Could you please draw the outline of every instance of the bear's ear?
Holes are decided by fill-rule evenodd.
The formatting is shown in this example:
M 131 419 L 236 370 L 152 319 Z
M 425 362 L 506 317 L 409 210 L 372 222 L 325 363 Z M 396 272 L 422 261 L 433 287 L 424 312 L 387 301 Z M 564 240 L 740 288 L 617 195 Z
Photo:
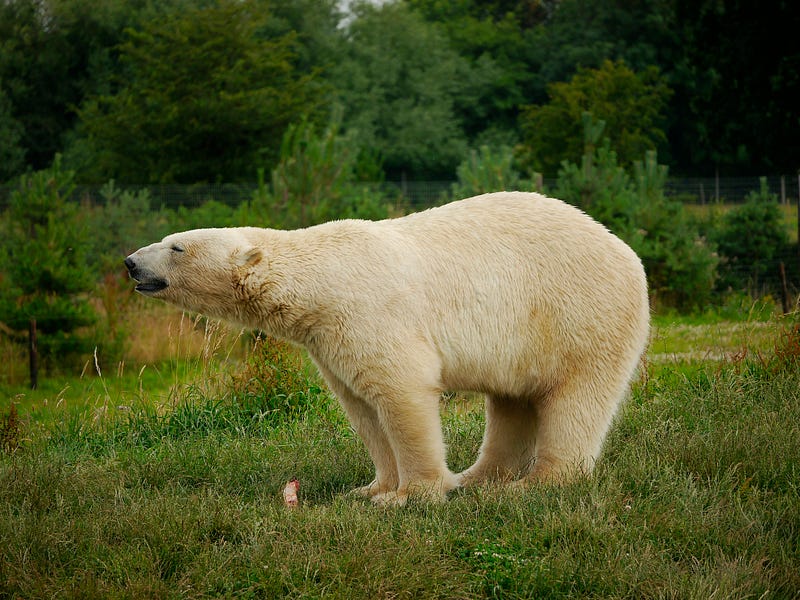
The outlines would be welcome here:
M 256 247 L 250 247 L 250 248 L 234 255 L 234 259 L 238 267 L 252 266 L 260 262 L 262 258 L 262 252 L 260 248 Z

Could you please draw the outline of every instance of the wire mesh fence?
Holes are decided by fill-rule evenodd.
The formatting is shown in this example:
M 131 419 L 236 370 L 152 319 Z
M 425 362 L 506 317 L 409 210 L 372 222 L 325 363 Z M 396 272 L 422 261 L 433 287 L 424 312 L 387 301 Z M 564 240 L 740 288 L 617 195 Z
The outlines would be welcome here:
M 147 189 L 153 209 L 163 208 L 195 207 L 212 200 L 234 207 L 254 196 L 258 186 L 254 183 L 222 184 L 173 184 L 149 185 L 117 185 L 116 190 L 139 192 Z M 665 196 L 692 204 L 736 204 L 744 202 L 749 194 L 760 189 L 762 177 L 708 177 L 704 178 L 669 178 L 665 186 Z M 389 181 L 376 184 L 372 183 L 364 184 L 372 189 L 379 189 L 397 204 L 415 210 L 433 206 L 453 198 L 451 192 L 454 181 Z M 765 177 L 770 192 L 776 195 L 780 203 L 787 204 L 796 203 L 800 192 L 800 176 L 778 176 Z M 96 185 L 82 185 L 75 188 L 73 195 L 76 200 L 100 205 L 105 202 L 104 190 L 106 186 Z M 0 186 L 0 210 L 6 209 L 14 186 Z M 542 183 L 544 191 L 555 189 L 555 179 L 544 179 Z

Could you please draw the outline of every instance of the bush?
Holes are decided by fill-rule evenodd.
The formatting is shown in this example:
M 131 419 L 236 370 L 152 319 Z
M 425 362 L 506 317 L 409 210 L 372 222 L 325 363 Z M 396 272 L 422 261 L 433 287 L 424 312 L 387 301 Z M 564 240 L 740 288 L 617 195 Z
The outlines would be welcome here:
M 257 419 L 273 422 L 300 416 L 310 408 L 322 391 L 307 370 L 299 350 L 286 342 L 268 337 L 258 337 L 246 361 L 244 369 L 232 377 L 232 398 L 242 411 Z
M 101 186 L 100 193 L 102 203 L 94 207 L 88 214 L 88 222 L 91 233 L 89 241 L 90 247 L 88 257 L 90 265 L 98 277 L 109 272 L 123 270 L 122 262 L 127 255 L 143 245 L 153 242 L 158 237 L 166 234 L 170 226 L 170 218 L 163 212 L 156 212 L 151 209 L 151 197 L 148 189 L 132 190 L 124 190 L 118 187 L 113 179 Z
M 634 224 L 637 199 L 628 174 L 618 163 L 617 156 L 606 140 L 599 148 L 589 150 L 583 155 L 580 166 L 564 161 L 559 172 L 556 189 L 556 196 L 580 208 L 605 225 L 616 234 L 624 238 L 630 238 L 634 231 Z
M 789 242 L 777 196 L 769 192 L 766 179 L 762 178 L 760 190 L 749 193 L 744 204 L 734 208 L 724 215 L 720 224 L 714 235 L 722 259 L 720 267 L 720 288 L 725 289 L 746 289 L 752 294 L 779 289 L 779 257 L 788 250 Z
M 689 214 L 681 203 L 666 199 L 663 192 L 667 177 L 667 167 L 658 164 L 655 152 L 647 152 L 644 161 L 634 162 L 634 181 L 636 196 L 636 208 L 634 219 L 636 230 L 629 240 L 632 246 L 641 257 L 648 275 L 651 293 L 660 303 L 682 309 L 693 309 L 700 308 L 710 301 L 716 277 L 717 258 L 713 248 L 700 233 L 699 225 Z
M 183 206 L 178 207 L 174 218 L 175 224 L 172 231 L 183 231 L 200 228 L 221 227 L 232 227 L 240 225 L 237 218 L 237 211 L 229 205 L 213 199 L 207 199 L 198 206 L 190 208 Z

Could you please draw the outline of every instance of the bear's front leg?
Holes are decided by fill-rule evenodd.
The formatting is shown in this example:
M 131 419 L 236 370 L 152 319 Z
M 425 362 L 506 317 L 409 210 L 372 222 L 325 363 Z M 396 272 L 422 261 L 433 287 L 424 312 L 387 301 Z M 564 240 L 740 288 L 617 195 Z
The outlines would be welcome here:
M 432 390 L 418 389 L 401 391 L 387 390 L 373 400 L 380 422 L 395 456 L 399 481 L 398 489 L 373 495 L 373 502 L 383 505 L 404 505 L 410 497 L 418 497 L 426 501 L 443 502 L 448 491 L 458 487 L 457 477 L 448 469 L 439 413 L 439 392 Z
M 368 403 L 354 394 L 348 386 L 327 369 L 318 364 L 319 369 L 329 386 L 336 396 L 345 411 L 352 426 L 364 442 L 376 469 L 375 479 L 367 485 L 355 489 L 351 493 L 370 498 L 397 490 L 399 483 L 398 471 L 393 450 L 379 420 L 377 411 Z

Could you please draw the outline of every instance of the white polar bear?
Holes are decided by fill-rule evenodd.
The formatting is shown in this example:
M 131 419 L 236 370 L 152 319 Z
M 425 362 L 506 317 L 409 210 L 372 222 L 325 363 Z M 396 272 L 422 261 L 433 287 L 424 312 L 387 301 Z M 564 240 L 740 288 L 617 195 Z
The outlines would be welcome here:
M 411 492 L 439 500 L 458 485 L 494 480 L 540 481 L 592 470 L 616 409 L 625 395 L 649 336 L 649 307 L 645 274 L 640 260 L 627 245 L 581 211 L 558 200 L 532 193 L 500 192 L 470 198 L 400 218 L 380 221 L 342 220 L 294 231 L 253 228 L 203 229 L 173 234 L 130 255 L 125 261 L 137 291 L 193 311 L 243 324 L 304 346 L 344 408 L 375 462 L 375 480 L 358 490 L 379 503 L 404 503 Z M 458 476 L 447 468 L 439 414 L 440 395 L 446 390 L 486 393 L 486 429 L 477 462 Z

